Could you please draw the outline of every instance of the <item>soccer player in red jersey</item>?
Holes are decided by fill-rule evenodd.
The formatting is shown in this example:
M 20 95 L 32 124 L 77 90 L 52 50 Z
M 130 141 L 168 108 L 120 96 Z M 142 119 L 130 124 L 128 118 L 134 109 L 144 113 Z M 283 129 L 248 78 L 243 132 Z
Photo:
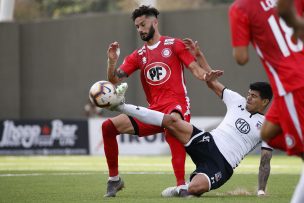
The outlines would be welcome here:
M 282 148 L 290 155 L 295 155 L 300 156 L 304 161 L 304 77 L 304 46 L 303 41 L 293 38 L 293 30 L 278 16 L 276 8 L 277 0 L 235 0 L 231 6 L 229 12 L 234 59 L 242 65 L 248 62 L 248 45 L 251 42 L 260 58 L 270 81 L 274 94 L 274 100 L 266 116 L 261 132 L 262 138 L 272 146 Z M 292 202 L 304 202 L 304 168 L 299 183 L 296 190 L 293 195 Z M 302 16 L 304 11 L 304 0 L 295 0 L 295 8 L 298 14 Z
M 159 33 L 158 24 L 158 17 L 159 13 L 157 9 L 147 6 L 141 6 L 133 11 L 132 17 L 138 33 L 145 44 L 125 58 L 123 64 L 116 69 L 116 65 L 119 54 L 119 45 L 117 41 L 109 45 L 108 52 L 108 80 L 114 84 L 117 84 L 137 70 L 139 70 L 142 84 L 150 109 L 173 115 L 178 118 L 190 122 L 190 107 L 185 84 L 184 73 L 184 67 L 187 67 L 194 76 L 200 80 L 204 81 L 207 72 L 203 69 L 211 70 L 210 67 L 200 67 L 190 52 L 186 48 L 182 40 L 175 38 L 163 36 Z M 165 138 L 169 145 L 171 150 L 174 173 L 176 177 L 177 185 L 181 185 L 185 184 L 185 163 L 186 153 L 183 145 L 166 130 L 162 127 L 150 125 L 141 122 L 137 119 L 123 114 L 117 116 L 107 120 L 102 125 L 102 129 L 105 153 L 109 171 L 109 176 L 106 197 L 114 197 L 118 191 L 122 189 L 124 185 L 123 180 L 119 177 L 118 166 L 118 145 L 116 139 L 117 135 L 123 133 L 134 134 L 140 136 L 146 136 L 161 132 L 165 132 Z M 222 71 L 216 72 L 221 75 Z

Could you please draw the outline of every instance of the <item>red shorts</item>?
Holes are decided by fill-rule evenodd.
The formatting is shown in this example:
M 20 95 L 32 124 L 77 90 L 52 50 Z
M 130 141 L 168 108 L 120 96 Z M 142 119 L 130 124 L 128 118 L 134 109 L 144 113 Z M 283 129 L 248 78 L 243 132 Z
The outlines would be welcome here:
M 301 155 L 304 151 L 304 92 L 304 88 L 300 88 L 284 96 L 280 97 L 276 97 L 272 103 L 270 108 L 266 115 L 266 120 L 281 126 L 285 140 L 287 154 L 292 155 Z
M 164 128 L 157 126 L 151 125 L 144 123 L 133 117 L 132 117 L 131 121 L 133 125 L 135 131 L 136 132 L 134 133 L 140 137 L 151 135 L 159 133 L 164 132 Z M 178 112 L 182 116 L 185 121 L 190 122 L 190 113 L 189 106 L 186 104 L 182 104 L 174 103 L 174 102 L 165 106 L 150 108 L 149 109 L 155 110 L 161 112 L 168 114 L 169 114 L 172 112 Z

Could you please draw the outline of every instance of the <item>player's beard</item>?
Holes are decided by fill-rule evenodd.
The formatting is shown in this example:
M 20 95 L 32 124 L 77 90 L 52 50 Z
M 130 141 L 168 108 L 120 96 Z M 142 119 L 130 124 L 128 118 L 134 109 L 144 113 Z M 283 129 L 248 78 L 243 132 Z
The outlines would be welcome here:
M 152 24 L 149 30 L 149 31 L 146 36 L 142 34 L 140 34 L 141 39 L 144 41 L 148 41 L 152 39 L 155 33 L 155 29 L 154 28 Z

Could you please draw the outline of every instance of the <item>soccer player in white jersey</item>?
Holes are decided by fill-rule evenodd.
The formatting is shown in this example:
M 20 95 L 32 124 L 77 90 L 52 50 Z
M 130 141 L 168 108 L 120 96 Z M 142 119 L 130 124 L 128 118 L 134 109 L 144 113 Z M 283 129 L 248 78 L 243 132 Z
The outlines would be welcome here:
M 257 194 L 258 196 L 262 196 L 266 195 L 266 187 L 269 175 L 270 175 L 270 160 L 271 162 L 273 148 L 269 146 L 266 142 L 263 141 L 261 145 L 261 154 L 259 170 L 258 177 L 258 187 Z M 187 38 L 183 40 L 186 46 L 191 52 L 196 59 L 199 64 L 205 67 L 210 67 L 207 62 L 202 52 L 201 51 L 197 41 L 195 43 L 191 38 Z M 164 196 L 167 192 L 163 192 Z
M 233 169 L 237 167 L 243 158 L 261 142 L 259 134 L 260 128 L 264 120 L 263 113 L 272 98 L 272 93 L 270 85 L 265 82 L 258 82 L 251 84 L 246 98 L 233 91 L 228 89 L 217 80 L 209 80 L 207 84 L 223 101 L 227 108 L 227 112 L 223 120 L 219 126 L 210 132 L 206 132 L 198 129 L 194 126 L 169 114 L 165 114 L 160 112 L 141 107 L 128 104 L 122 104 L 114 109 L 121 112 L 135 117 L 142 122 L 166 128 L 183 144 L 188 154 L 197 167 L 190 177 L 190 184 L 181 186 L 169 188 L 163 192 L 163 196 L 178 196 L 186 191 L 192 195 L 199 196 L 211 190 L 216 189 L 223 185 L 225 182 L 229 180 L 233 173 Z M 209 77 L 213 77 L 211 72 Z

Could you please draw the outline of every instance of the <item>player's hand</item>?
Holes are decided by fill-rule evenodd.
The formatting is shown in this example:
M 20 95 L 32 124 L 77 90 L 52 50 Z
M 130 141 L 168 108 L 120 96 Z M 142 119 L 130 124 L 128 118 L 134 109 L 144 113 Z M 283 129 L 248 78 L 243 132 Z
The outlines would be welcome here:
M 186 47 L 191 53 L 192 55 L 196 57 L 197 56 L 200 54 L 200 48 L 198 44 L 198 41 L 195 41 L 195 43 L 192 39 L 188 38 L 184 38 L 183 40 Z
M 215 80 L 223 75 L 224 71 L 220 70 L 213 70 L 208 72 L 204 75 L 204 79 L 207 83 L 208 82 Z
M 120 54 L 119 42 L 118 44 L 118 42 L 114 42 L 110 44 L 107 52 L 108 54 L 108 62 L 112 65 L 116 64 L 117 61 Z

